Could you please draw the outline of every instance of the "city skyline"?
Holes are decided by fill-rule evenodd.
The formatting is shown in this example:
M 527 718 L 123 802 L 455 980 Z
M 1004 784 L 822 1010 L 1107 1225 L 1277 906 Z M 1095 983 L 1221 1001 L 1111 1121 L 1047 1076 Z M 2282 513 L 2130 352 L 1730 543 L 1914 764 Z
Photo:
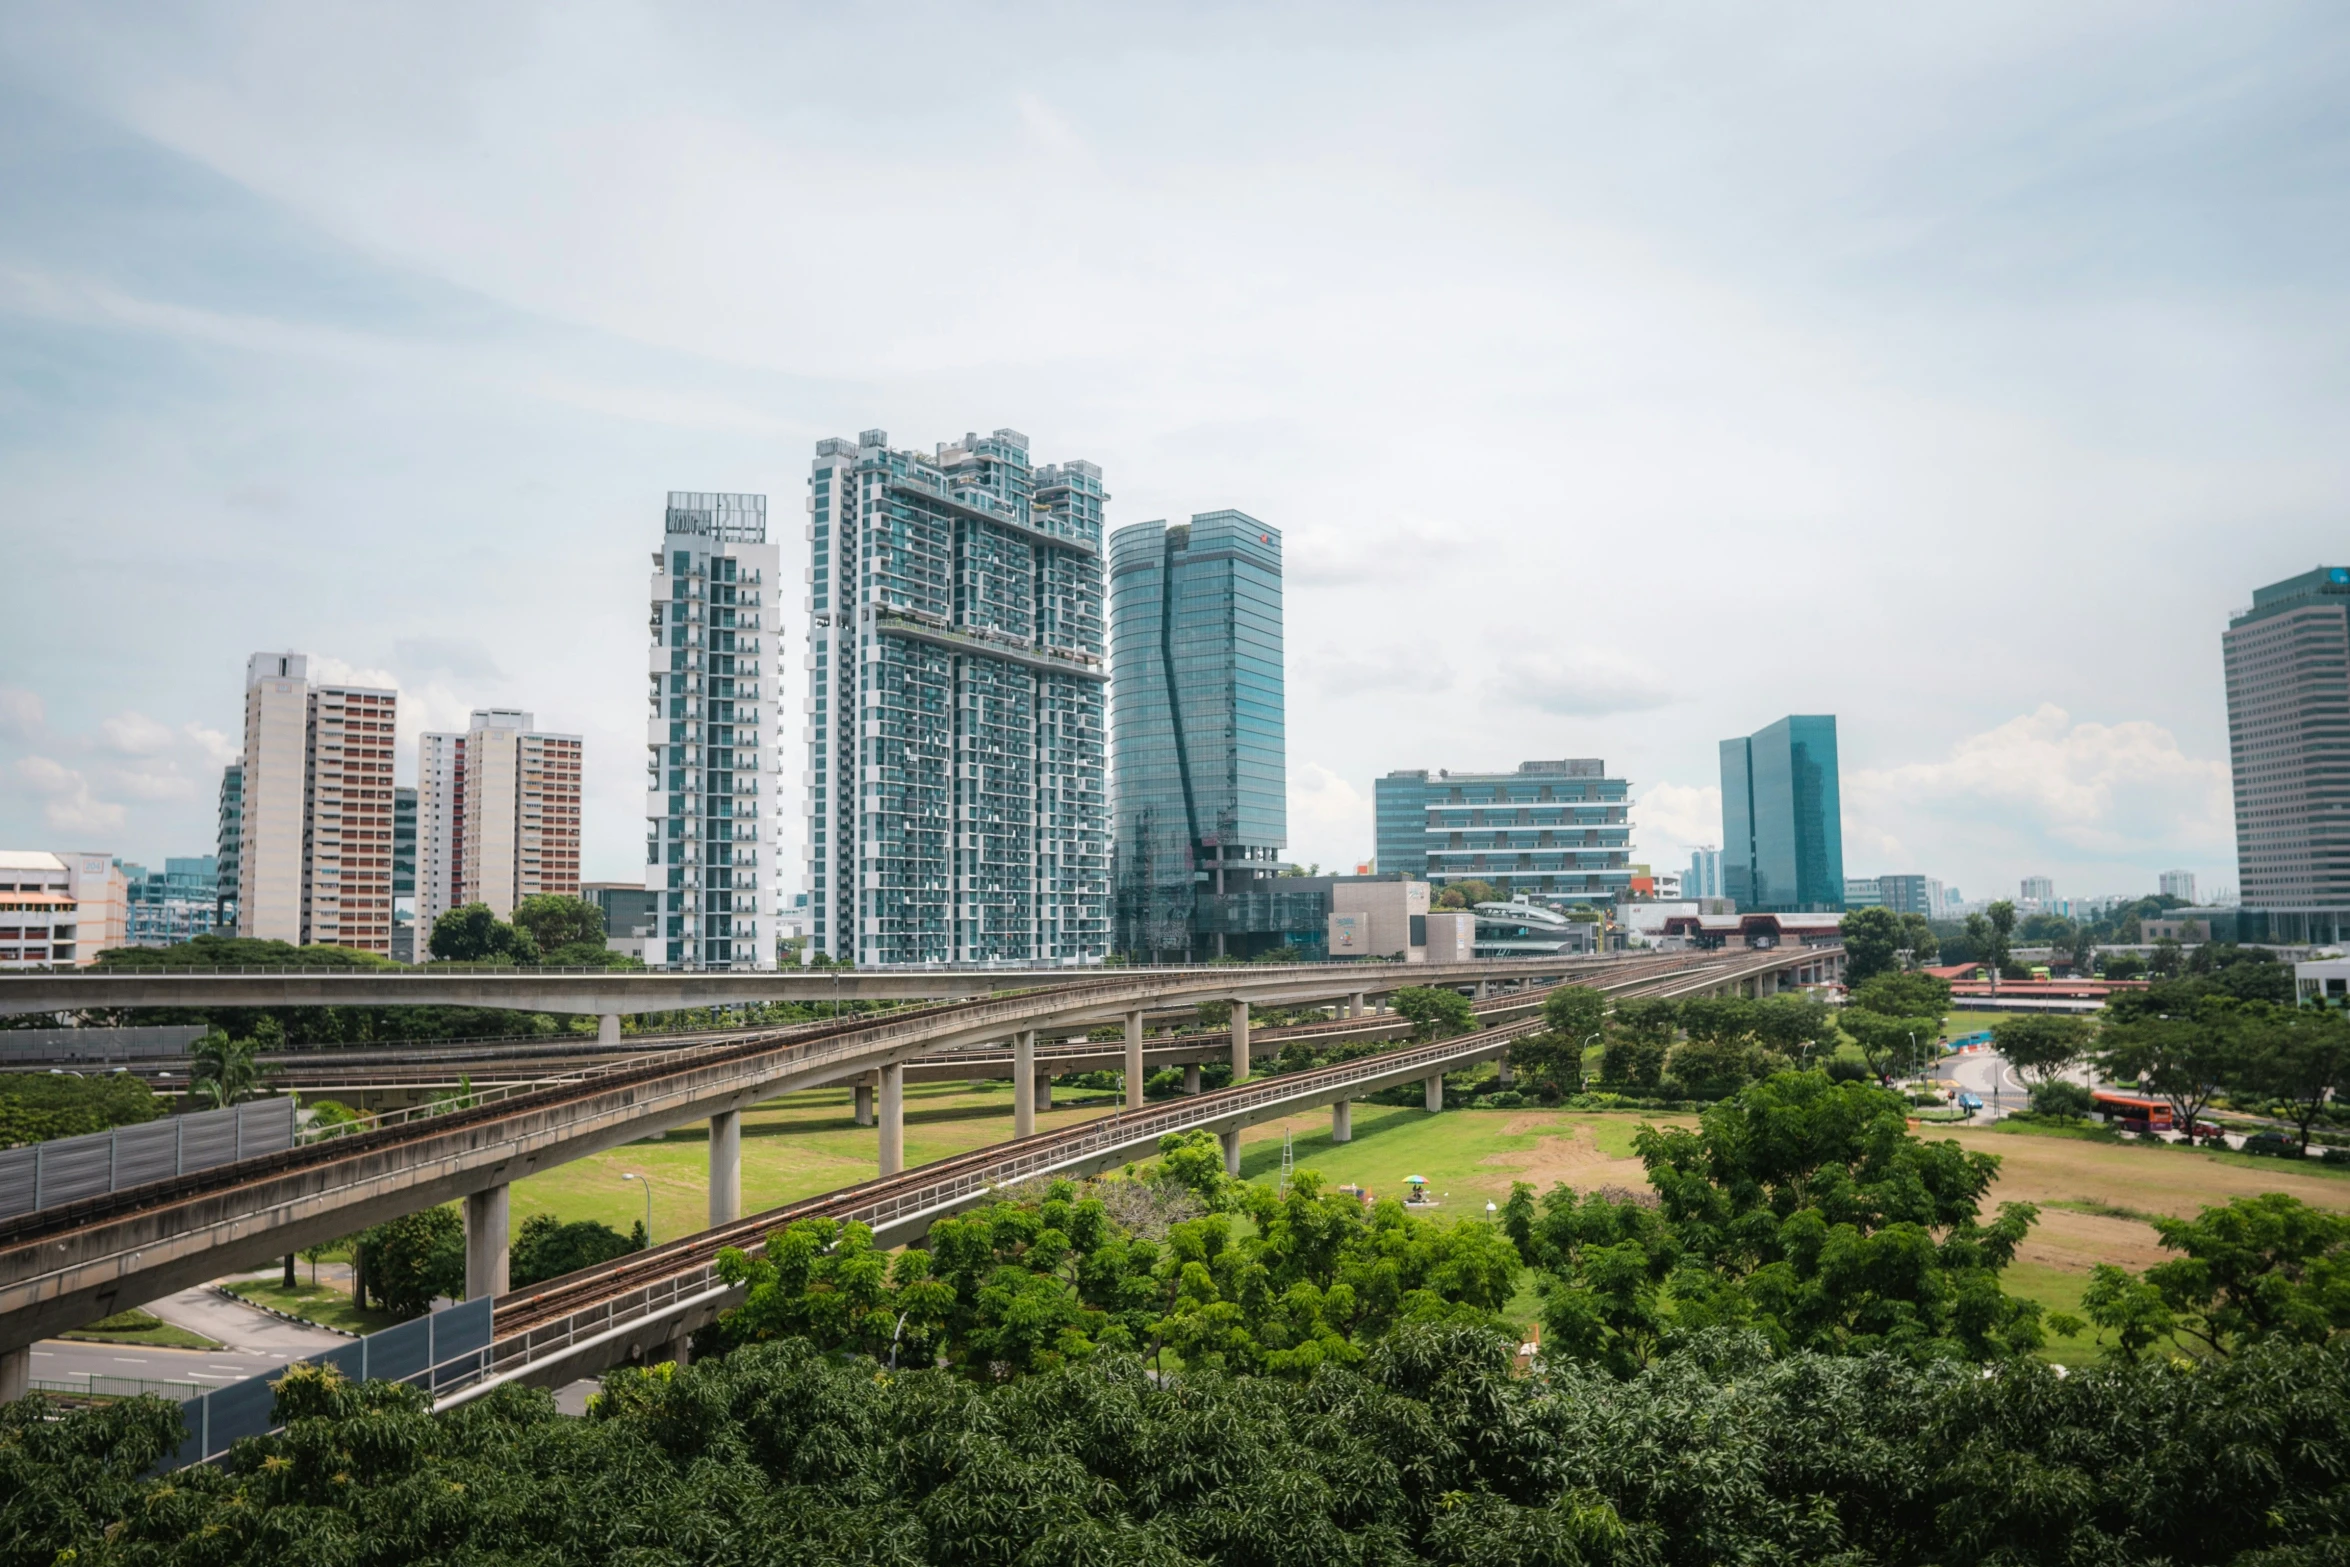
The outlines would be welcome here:
M 1366 857 L 1373 778 L 1431 756 L 1492 768 L 1526 755 L 1603 755 L 1632 783 L 1638 842 L 1660 866 L 1719 836 L 1711 744 L 1765 711 L 1843 712 L 1847 859 L 1857 872 L 1924 869 L 1974 891 L 2044 872 L 2066 887 L 2128 892 L 2175 865 L 2236 885 L 2217 636 L 2253 590 L 2323 560 L 2345 481 L 2332 268 L 2344 197 L 2324 172 L 2345 134 L 2333 20 L 2205 15 L 1742 18 L 1678 39 L 1656 22 L 1480 12 L 1429 40 L 1363 34 L 1340 73 L 1304 69 L 1323 33 L 1276 17 L 1237 80 L 1204 30 L 1175 29 L 1138 62 L 1124 27 L 959 44 L 886 22 L 759 21 L 726 57 L 679 23 L 552 45 L 489 16 L 477 50 L 453 51 L 419 18 L 361 43 L 193 10 L 142 38 L 64 12 L 16 19 L 0 39 L 16 198 L 1 223 L 0 353 L 25 387 L 0 473 L 16 506 L 11 565 L 53 588 L 0 633 L 0 828 L 11 840 L 104 848 L 150 864 L 195 851 L 239 722 L 217 686 L 252 644 L 308 646 L 334 678 L 401 690 L 401 752 L 479 706 L 534 704 L 584 733 L 590 879 L 631 873 L 635 648 L 610 631 L 640 612 L 641 517 L 673 483 L 797 497 L 809 443 L 865 418 L 936 430 L 1014 419 L 1121 475 L 1110 524 L 1228 504 L 1283 521 L 1290 577 L 1290 851 L 1328 865 Z M 1098 225 L 1084 244 L 972 256 L 928 243 L 936 190 L 979 177 L 1063 192 Z M 936 98 L 892 108 L 821 86 L 821 114 L 773 100 L 750 67 L 819 46 L 939 65 Z M 1812 608 L 1843 637 L 1802 662 L 1742 657 L 1770 601 Z M 856 263 L 803 237 L 822 209 L 883 237 Z M 111 614 L 105 638 L 85 634 L 90 605 L 178 604 L 207 614 Z M 740 219 L 740 244 L 686 243 L 688 213 Z M 1437 453 L 1511 454 L 1465 487 Z M 1698 83 L 1697 115 L 1655 107 L 1661 82 Z M 2105 109 L 2088 128 L 2068 115 L 2087 82 Z M 785 527 L 785 580 L 809 561 Z

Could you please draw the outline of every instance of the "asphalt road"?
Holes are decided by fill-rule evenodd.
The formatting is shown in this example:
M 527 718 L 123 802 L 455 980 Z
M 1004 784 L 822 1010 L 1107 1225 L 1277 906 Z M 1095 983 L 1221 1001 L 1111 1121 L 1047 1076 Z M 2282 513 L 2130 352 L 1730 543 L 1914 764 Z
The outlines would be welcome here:
M 148 1304 L 143 1308 L 165 1321 L 201 1334 L 227 1346 L 219 1351 L 185 1350 L 133 1344 L 109 1344 L 72 1340 L 45 1340 L 33 1346 L 31 1376 L 37 1380 L 74 1381 L 91 1374 L 218 1386 L 273 1370 L 316 1351 L 350 1342 L 339 1334 L 283 1320 L 198 1286 Z

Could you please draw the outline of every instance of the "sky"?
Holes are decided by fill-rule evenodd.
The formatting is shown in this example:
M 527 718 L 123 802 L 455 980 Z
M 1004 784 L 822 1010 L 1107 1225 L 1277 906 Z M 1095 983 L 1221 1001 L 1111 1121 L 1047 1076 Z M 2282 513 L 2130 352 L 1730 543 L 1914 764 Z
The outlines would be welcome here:
M 1285 534 L 1291 857 L 1349 868 L 1371 854 L 1371 780 L 1384 771 L 1597 756 L 1634 786 L 1637 858 L 1667 869 L 1720 834 L 1717 743 L 1795 711 L 1838 716 L 1847 874 L 1924 871 L 1981 898 L 2043 873 L 2065 894 L 2145 891 L 2173 865 L 2223 888 L 2236 879 L 2218 636 L 2256 586 L 2341 558 L 2350 452 L 2350 14 L 2322 4 L 936 6 L 305 4 L 0 5 L 0 843 L 160 859 L 211 850 L 219 768 L 236 755 L 246 655 L 287 648 L 402 693 L 402 780 L 421 732 L 499 704 L 586 739 L 585 874 L 633 880 L 641 865 L 644 604 L 668 489 L 764 491 L 793 581 L 812 443 L 877 427 L 917 447 L 1007 425 L 1029 434 L 1035 459 L 1103 466 L 1111 526 L 1237 506 Z

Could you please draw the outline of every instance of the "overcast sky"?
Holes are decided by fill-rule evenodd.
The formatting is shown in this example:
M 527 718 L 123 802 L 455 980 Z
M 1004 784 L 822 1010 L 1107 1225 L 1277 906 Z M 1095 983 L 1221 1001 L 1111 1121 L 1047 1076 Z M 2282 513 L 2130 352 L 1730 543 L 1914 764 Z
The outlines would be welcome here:
M 766 491 L 794 584 L 811 443 L 877 426 L 909 445 L 1012 425 L 1038 458 L 1102 464 L 1112 525 L 1236 506 L 1286 533 L 1290 813 L 1295 858 L 1347 865 L 1371 853 L 1370 780 L 1385 770 L 1600 755 L 1636 789 L 1639 856 L 1667 868 L 1719 833 L 1716 744 L 1794 710 L 1839 717 L 1847 872 L 1926 871 L 1983 896 L 2041 872 L 2072 893 L 2143 891 L 2172 864 L 2235 884 L 2219 632 L 2256 585 L 2345 556 L 2350 14 L 2322 4 L 937 7 L 300 4 L 0 8 L 0 844 L 162 857 L 211 850 L 218 767 L 234 757 L 245 655 L 290 646 L 401 689 L 405 781 L 417 732 L 501 704 L 587 737 L 586 873 L 633 879 L 641 862 L 644 594 L 667 489 Z

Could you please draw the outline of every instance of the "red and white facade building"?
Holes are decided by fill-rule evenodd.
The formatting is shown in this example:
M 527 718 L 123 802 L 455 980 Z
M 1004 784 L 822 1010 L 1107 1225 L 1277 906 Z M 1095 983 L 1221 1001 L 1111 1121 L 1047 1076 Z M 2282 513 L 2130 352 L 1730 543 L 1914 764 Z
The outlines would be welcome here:
M 87 966 L 104 949 L 125 945 L 128 935 L 128 897 L 125 876 L 110 854 L 85 852 L 0 851 L 0 970 Z

